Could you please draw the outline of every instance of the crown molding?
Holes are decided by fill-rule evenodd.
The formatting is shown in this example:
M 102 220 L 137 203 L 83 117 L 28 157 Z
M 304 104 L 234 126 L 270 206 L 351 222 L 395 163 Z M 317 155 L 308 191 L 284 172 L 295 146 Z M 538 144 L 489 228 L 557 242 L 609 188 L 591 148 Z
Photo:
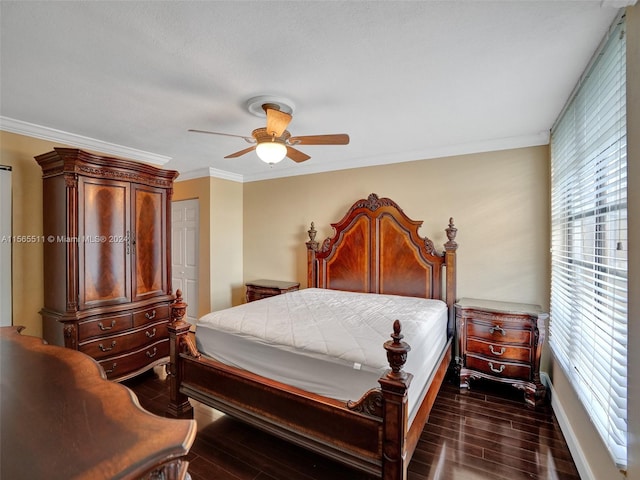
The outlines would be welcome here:
M 41 139 L 111 155 L 139 161 L 156 165 L 163 165 L 170 161 L 171 157 L 166 156 L 144 151 L 91 138 L 18 120 L 2 116 L 0 116 L 0 130 Z
M 359 168 L 427 160 L 472 154 L 521 148 L 545 145 L 549 145 L 550 137 L 549 131 L 543 131 L 534 134 L 486 140 L 439 147 L 434 147 L 419 151 L 403 152 L 359 159 L 351 160 L 349 166 L 334 162 L 325 162 L 321 164 L 297 164 L 276 170 L 243 176 L 243 183 L 279 178 L 335 171 L 347 169 Z
M 203 168 L 180 173 L 178 181 L 182 181 L 206 177 L 211 177 L 243 183 L 244 179 L 243 175 L 225 171 L 210 167 L 208 168 Z

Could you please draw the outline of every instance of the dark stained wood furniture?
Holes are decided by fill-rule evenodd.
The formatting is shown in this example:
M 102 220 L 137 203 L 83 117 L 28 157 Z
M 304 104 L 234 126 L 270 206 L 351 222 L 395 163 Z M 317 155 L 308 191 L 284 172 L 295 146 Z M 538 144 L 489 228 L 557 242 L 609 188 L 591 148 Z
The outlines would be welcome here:
M 157 168 L 137 162 L 98 156 L 77 149 L 57 148 L 51 152 L 35 157 L 43 172 L 44 306 L 41 311 L 43 319 L 43 336 L 50 343 L 82 351 L 99 361 L 111 380 L 121 380 L 168 361 L 169 348 L 167 326 L 169 319 L 169 306 L 173 299 L 171 284 L 171 208 L 172 184 L 178 172 Z
M 117 479 L 156 479 L 177 480 L 186 478 L 188 463 L 185 458 L 195 438 L 196 426 L 195 420 L 174 420 L 152 415 L 140 407 L 136 396 L 125 386 L 106 380 L 103 370 L 92 358 L 74 350 L 46 344 L 40 338 L 20 335 L 21 327 L 1 327 L 0 332 L 1 383 L 0 398 L 0 414 L 2 451 L 0 469 L 2 478 L 11 479 L 86 480 Z
M 169 327 L 171 346 L 169 414 L 180 417 L 192 415 L 189 397 L 250 423 L 266 431 L 385 480 L 406 479 L 408 464 L 451 360 L 451 346 L 454 329 L 453 309 L 456 283 L 456 230 L 451 219 L 446 231 L 448 239 L 443 253 L 436 251 L 432 241 L 417 234 L 422 222 L 409 219 L 394 201 L 372 194 L 366 199 L 357 200 L 340 222 L 333 224 L 335 235 L 320 244 L 315 240 L 316 232 L 312 223 L 308 243 L 308 286 L 370 293 L 395 294 L 445 300 L 449 308 L 448 341 L 430 381 L 419 402 L 420 407 L 409 426 L 407 407 L 407 391 L 413 375 L 402 370 L 409 347 L 402 339 L 399 325 L 394 323 L 392 337 L 384 346 L 391 367 L 379 380 L 380 388 L 374 388 L 355 401 L 343 402 L 304 391 L 201 356 L 188 333 L 190 325 L 182 320 L 187 305 L 177 301 L 173 310 L 173 322 Z
M 545 320 L 547 316 L 538 305 L 521 304 L 475 299 L 462 299 L 455 305 L 460 357 L 460 387 L 469 389 L 471 379 L 487 379 L 509 384 L 523 391 L 526 403 L 532 407 L 544 403 L 546 388 L 541 384 L 539 371 L 541 354 L 545 336 Z
M 252 281 L 245 284 L 246 288 L 246 301 L 250 302 L 289 292 L 299 290 L 300 282 L 290 282 L 274 280 L 261 279 L 261 280 Z

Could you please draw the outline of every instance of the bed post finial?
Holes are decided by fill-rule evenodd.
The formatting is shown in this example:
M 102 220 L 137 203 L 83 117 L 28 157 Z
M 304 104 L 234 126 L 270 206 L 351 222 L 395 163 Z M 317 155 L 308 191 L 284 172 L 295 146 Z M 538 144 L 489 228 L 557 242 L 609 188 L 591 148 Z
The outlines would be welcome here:
M 387 374 L 388 378 L 399 379 L 405 379 L 407 375 L 402 369 L 407 359 L 407 353 L 412 349 L 406 342 L 402 341 L 403 336 L 401 333 L 401 325 L 399 320 L 395 320 L 393 326 L 394 331 L 391 335 L 392 340 L 385 342 L 384 347 L 387 351 L 387 358 L 392 371 Z
M 450 216 L 448 228 L 445 229 L 448 240 L 445 244 L 445 248 L 448 250 L 452 249 L 456 249 L 458 245 L 455 241 L 456 236 L 457 232 L 457 228 L 455 227 L 453 218 Z
M 457 229 L 454 225 L 452 216 L 449 221 L 449 225 L 446 229 L 446 233 L 448 240 L 444 245 L 445 249 L 446 288 L 446 302 L 449 310 L 448 327 L 448 337 L 455 335 L 455 321 L 454 304 L 457 300 L 456 281 L 456 252 L 458 245 L 455 240 L 457 232 Z
M 183 303 L 182 293 L 181 289 L 176 289 L 176 297 L 174 301 L 170 306 L 171 310 L 171 321 L 174 323 L 178 323 L 183 321 L 183 318 L 186 312 L 187 304 Z
M 316 253 L 318 250 L 319 243 L 315 240 L 317 232 L 315 228 L 314 222 L 311 222 L 310 228 L 307 232 L 310 240 L 306 242 L 307 250 L 307 287 L 311 288 L 318 287 Z
M 315 240 L 317 233 L 315 229 L 314 222 L 311 222 L 311 225 L 309 230 L 307 231 L 310 241 L 306 243 L 307 247 L 314 250 L 315 251 L 317 251 L 318 242 Z

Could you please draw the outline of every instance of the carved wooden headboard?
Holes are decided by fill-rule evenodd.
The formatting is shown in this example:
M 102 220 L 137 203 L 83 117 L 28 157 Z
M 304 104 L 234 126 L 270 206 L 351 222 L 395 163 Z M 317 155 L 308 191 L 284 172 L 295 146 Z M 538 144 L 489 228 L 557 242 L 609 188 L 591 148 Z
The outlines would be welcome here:
M 316 232 L 313 222 L 308 232 L 310 240 L 306 243 L 308 251 L 308 287 L 326 288 L 371 293 L 392 294 L 445 300 L 451 312 L 456 298 L 456 229 L 451 218 L 445 230 L 448 238 L 443 252 L 438 252 L 431 240 L 418 234 L 418 229 L 423 222 L 409 219 L 398 205 L 390 198 L 380 198 L 372 192 L 367 199 L 361 199 L 354 203 L 340 222 L 331 224 L 335 232 L 334 236 L 324 240 L 321 245 L 315 240 Z

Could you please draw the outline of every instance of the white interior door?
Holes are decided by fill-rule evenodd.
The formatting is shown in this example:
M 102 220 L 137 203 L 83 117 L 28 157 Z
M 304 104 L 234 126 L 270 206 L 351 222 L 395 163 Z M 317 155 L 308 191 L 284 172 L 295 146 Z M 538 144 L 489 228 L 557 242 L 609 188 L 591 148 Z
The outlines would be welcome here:
M 172 286 L 174 293 L 180 288 L 184 301 L 188 304 L 186 321 L 195 324 L 198 316 L 198 249 L 199 227 L 199 203 L 197 199 L 172 202 Z
M 11 167 L 8 167 L 0 165 L 0 326 L 12 326 L 12 215 L 12 208 Z

